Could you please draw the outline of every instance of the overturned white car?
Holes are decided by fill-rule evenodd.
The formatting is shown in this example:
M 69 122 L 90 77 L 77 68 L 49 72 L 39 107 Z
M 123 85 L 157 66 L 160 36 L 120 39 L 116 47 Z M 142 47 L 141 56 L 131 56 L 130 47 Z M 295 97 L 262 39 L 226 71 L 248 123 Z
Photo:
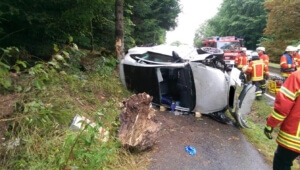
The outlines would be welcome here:
M 235 119 L 237 124 L 244 128 L 248 128 L 246 121 L 247 115 L 250 113 L 252 104 L 255 99 L 255 87 L 250 83 L 244 85 L 239 97 L 236 97 L 236 87 L 241 85 L 241 80 L 239 79 L 240 71 L 235 68 L 227 72 L 226 66 L 222 58 L 223 54 L 221 50 L 208 47 L 197 49 L 185 47 L 174 47 L 163 45 L 149 47 L 135 47 L 129 50 L 125 57 L 121 62 L 120 67 L 120 74 L 122 82 L 128 89 L 136 93 L 146 92 L 153 97 L 153 104 L 158 105 L 162 105 L 171 109 L 172 102 L 176 104 L 175 110 L 187 112 L 198 112 L 209 115 L 213 118 L 224 123 L 228 121 L 229 118 L 225 116 L 225 111 L 229 110 L 232 115 Z

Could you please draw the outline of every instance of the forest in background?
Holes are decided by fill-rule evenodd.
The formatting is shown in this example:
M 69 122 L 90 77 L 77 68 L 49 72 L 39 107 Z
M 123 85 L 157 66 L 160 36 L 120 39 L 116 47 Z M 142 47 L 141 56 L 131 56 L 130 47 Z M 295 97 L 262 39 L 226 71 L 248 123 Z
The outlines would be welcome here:
M 4 47 L 14 46 L 26 51 L 31 55 L 37 56 L 40 58 L 48 58 L 53 52 L 53 44 L 61 45 L 73 42 L 77 44 L 80 48 L 90 49 L 94 48 L 98 50 L 102 48 L 110 50 L 114 50 L 115 42 L 115 24 L 116 20 L 115 11 L 115 1 L 95 0 L 78 0 L 74 1 L 66 0 L 62 1 L 58 0 L 50 0 L 46 1 L 42 0 L 29 0 L 25 1 L 13 0 L 4 0 L 0 2 L 0 47 Z M 136 45 L 140 45 L 150 43 L 164 43 L 166 31 L 176 27 L 176 19 L 181 10 L 177 0 L 125 0 L 123 8 L 124 12 L 124 26 L 125 48 L 129 48 Z
M 243 37 L 246 41 L 246 48 L 254 50 L 259 46 L 263 46 L 266 47 L 266 52 L 270 57 L 270 61 L 278 63 L 281 55 L 282 55 L 287 45 L 292 45 L 296 46 L 300 44 L 300 0 L 224 0 L 217 14 L 199 27 L 195 34 L 194 42 L 195 46 L 199 46 L 202 38 L 204 37 L 217 36 L 227 36 L 231 35 L 239 37 Z

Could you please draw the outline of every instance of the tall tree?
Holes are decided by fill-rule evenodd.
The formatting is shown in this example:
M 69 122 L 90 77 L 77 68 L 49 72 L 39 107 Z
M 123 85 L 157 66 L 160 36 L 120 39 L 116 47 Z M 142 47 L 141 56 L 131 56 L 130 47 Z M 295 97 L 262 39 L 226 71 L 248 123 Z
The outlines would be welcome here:
M 116 32 L 115 34 L 116 38 L 116 43 L 115 43 L 117 59 L 120 61 L 124 58 L 124 35 L 123 18 L 123 0 L 116 0 L 115 4 L 116 6 Z
M 271 56 L 271 60 L 278 62 L 280 57 L 287 45 L 299 45 L 296 43 L 300 43 L 300 0 L 269 0 L 265 2 L 265 6 L 266 10 L 270 11 L 268 15 L 267 25 L 264 34 L 265 38 L 262 39 L 262 43 L 268 50 Z
M 133 36 L 137 44 L 159 43 L 158 44 L 164 43 L 165 39 L 166 31 L 169 30 L 174 29 L 177 25 L 176 19 L 181 10 L 179 5 L 178 0 L 127 0 L 132 6 L 132 14 L 130 17 L 134 25 L 132 37 Z

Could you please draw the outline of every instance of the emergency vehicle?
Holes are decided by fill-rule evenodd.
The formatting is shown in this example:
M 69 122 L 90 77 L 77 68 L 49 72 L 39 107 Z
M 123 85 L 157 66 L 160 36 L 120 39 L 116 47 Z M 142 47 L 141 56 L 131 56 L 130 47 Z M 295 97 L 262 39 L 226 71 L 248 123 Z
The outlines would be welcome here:
M 232 68 L 234 65 L 235 58 L 240 54 L 242 46 L 243 48 L 244 46 L 244 39 L 233 36 L 227 36 L 223 37 L 213 36 L 214 37 L 204 38 L 202 40 L 202 47 L 212 47 L 223 50 L 224 54 L 223 59 L 225 62 L 228 68 Z

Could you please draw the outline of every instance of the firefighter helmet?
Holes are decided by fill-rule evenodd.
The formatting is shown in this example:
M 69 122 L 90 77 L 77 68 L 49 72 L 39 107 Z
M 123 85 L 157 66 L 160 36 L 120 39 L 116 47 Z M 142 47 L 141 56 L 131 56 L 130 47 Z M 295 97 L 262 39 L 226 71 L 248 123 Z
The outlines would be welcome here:
M 265 52 L 265 47 L 259 47 L 255 50 L 257 51 L 261 51 Z
M 242 49 L 241 47 L 241 51 L 245 51 L 246 53 L 247 49 L 248 48 L 243 47 Z
M 287 46 L 285 50 L 286 52 L 297 51 L 297 48 L 293 46 Z

